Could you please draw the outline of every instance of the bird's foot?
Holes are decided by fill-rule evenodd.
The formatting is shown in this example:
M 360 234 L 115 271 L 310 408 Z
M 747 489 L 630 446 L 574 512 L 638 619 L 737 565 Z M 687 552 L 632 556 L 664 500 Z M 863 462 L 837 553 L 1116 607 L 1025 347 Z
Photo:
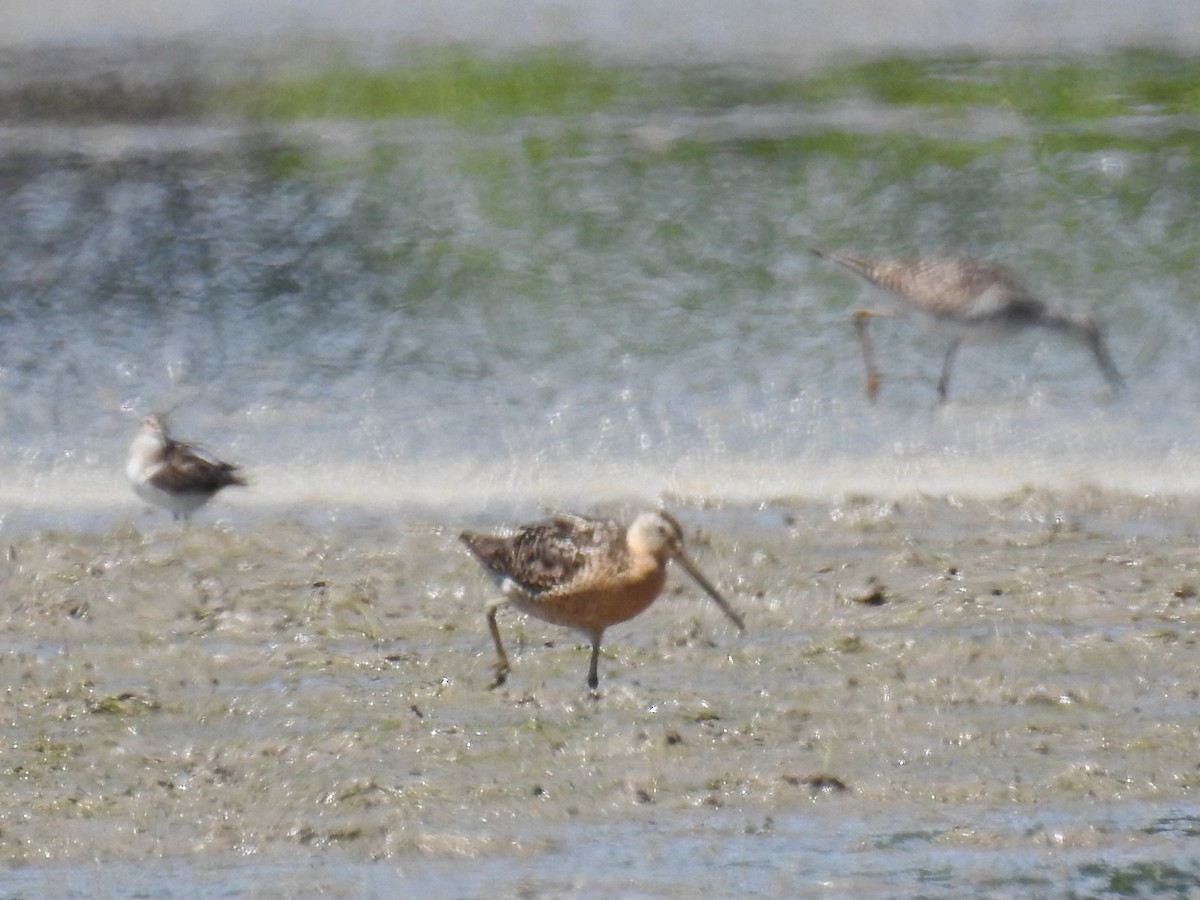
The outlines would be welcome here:
M 507 661 L 499 661 L 495 667 L 495 676 L 493 681 L 489 686 L 489 690 L 493 690 L 505 684 L 509 673 L 509 666 Z

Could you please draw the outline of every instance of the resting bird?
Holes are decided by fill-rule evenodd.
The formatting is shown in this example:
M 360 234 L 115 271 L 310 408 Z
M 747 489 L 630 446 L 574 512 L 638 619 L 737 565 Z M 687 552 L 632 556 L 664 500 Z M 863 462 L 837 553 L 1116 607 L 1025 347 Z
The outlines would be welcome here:
M 126 465 L 126 474 L 135 492 L 145 501 L 170 510 L 175 519 L 186 519 L 224 487 L 247 485 L 236 465 L 221 461 L 195 446 L 172 439 L 168 434 L 165 414 L 156 413 L 147 417 L 140 426 L 130 448 Z
M 1100 323 L 1090 315 L 1066 311 L 1050 306 L 1010 274 L 995 265 L 965 256 L 900 260 L 878 260 L 846 252 L 813 247 L 809 252 L 842 266 L 898 298 L 905 309 L 917 313 L 938 330 L 948 335 L 951 341 L 944 360 L 937 388 L 940 401 L 947 398 L 952 364 L 959 345 L 964 342 L 984 342 L 1005 337 L 1029 327 L 1042 327 L 1065 334 L 1088 347 L 1101 373 L 1115 391 L 1123 388 L 1124 382 L 1109 353 Z M 854 312 L 854 322 L 867 372 L 867 396 L 874 401 L 881 384 L 867 324 L 870 317 L 892 313 L 860 308 Z

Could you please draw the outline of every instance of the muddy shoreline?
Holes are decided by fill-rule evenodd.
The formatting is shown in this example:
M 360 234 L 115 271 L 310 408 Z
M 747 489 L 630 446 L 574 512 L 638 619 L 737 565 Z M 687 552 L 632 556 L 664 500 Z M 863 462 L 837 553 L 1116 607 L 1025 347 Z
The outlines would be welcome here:
M 919 498 L 680 510 L 693 555 L 748 619 L 741 637 L 678 572 L 662 598 L 643 617 L 613 629 L 603 651 L 601 693 L 593 698 L 584 685 L 588 650 L 574 635 L 513 614 L 500 616 L 513 663 L 509 685 L 488 691 L 492 653 L 483 616 L 489 585 L 452 536 L 463 523 L 410 522 L 318 529 L 286 520 L 263 522 L 250 530 L 201 521 L 183 530 L 147 518 L 108 533 L 40 532 L 9 539 L 4 563 L 4 810 L 0 810 L 0 860 L 28 876 L 74 866 L 187 860 L 198 872 L 300 855 L 337 864 L 404 863 L 432 872 L 457 859 L 491 860 L 514 885 L 568 851 L 560 834 L 601 825 L 655 831 L 680 842 L 716 829 L 750 840 L 833 814 L 851 833 L 829 833 L 821 854 L 858 853 L 934 814 L 936 824 L 906 850 L 917 855 L 958 847 L 997 878 L 1013 865 L 1011 853 L 1058 849 L 1102 860 L 1131 843 L 1178 864 L 1197 818 L 1200 565 L 1197 562 L 1194 499 L 1139 499 L 1093 491 L 1053 496 L 1035 491 L 991 501 Z M 1039 831 L 1029 818 L 1070 821 L 1081 806 L 1112 821 L 1099 829 L 1084 817 L 1075 826 Z M 636 871 L 591 875 L 610 885 L 638 885 Z M 698 886 L 715 874 L 707 868 L 680 870 L 683 883 Z M 973 883 L 967 868 L 950 874 L 960 888 Z M 987 828 L 966 828 L 981 816 L 997 819 Z M 1155 820 L 1193 823 L 1154 831 Z

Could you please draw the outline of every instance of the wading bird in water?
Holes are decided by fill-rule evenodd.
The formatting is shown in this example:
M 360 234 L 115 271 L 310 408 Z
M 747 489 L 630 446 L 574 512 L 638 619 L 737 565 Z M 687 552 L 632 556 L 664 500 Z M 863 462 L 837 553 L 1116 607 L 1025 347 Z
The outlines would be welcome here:
M 640 514 L 627 529 L 617 522 L 562 514 L 521 527 L 510 537 L 464 532 L 460 538 L 500 585 L 501 596 L 487 604 L 487 619 L 498 657 L 493 688 L 504 684 L 510 668 L 496 622 L 497 609 L 507 603 L 546 622 L 577 629 L 588 635 L 592 646 L 587 685 L 594 690 L 598 685 L 598 661 L 602 636 L 608 626 L 633 618 L 651 605 L 664 587 L 667 564 L 674 558 L 742 631 L 744 621 L 684 553 L 682 527 L 672 515 L 661 511 Z
M 878 260 L 847 252 L 814 247 L 809 250 L 818 257 L 835 262 L 900 299 L 903 308 L 915 312 L 940 331 L 948 335 L 951 342 L 945 356 L 937 388 L 940 401 L 947 398 L 951 369 L 958 347 L 962 342 L 983 342 L 999 339 L 1030 327 L 1042 327 L 1065 334 L 1088 347 L 1104 378 L 1114 390 L 1121 390 L 1125 384 L 1108 351 L 1101 324 L 1089 314 L 1067 311 L 1051 306 L 1007 272 L 995 265 L 966 256 L 935 257 L 900 260 Z M 869 317 L 892 315 L 891 311 L 859 309 L 852 314 L 867 374 L 867 396 L 874 401 L 880 387 L 880 377 L 868 328 Z
M 166 414 L 156 413 L 149 416 L 142 422 L 130 447 L 126 465 L 126 474 L 134 490 L 143 500 L 171 511 L 175 519 L 187 519 L 197 509 L 209 501 L 218 491 L 228 486 L 245 486 L 246 482 L 238 471 L 238 466 L 217 459 L 198 447 L 173 439 L 168 435 Z

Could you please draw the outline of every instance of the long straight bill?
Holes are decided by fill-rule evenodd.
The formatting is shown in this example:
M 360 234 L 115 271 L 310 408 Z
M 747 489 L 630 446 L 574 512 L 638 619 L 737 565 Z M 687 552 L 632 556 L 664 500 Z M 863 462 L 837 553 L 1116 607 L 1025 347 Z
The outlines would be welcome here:
M 742 617 L 734 611 L 727 601 L 688 558 L 683 554 L 679 554 L 676 559 L 719 607 L 737 626 L 740 630 L 745 631 L 745 626 Z

